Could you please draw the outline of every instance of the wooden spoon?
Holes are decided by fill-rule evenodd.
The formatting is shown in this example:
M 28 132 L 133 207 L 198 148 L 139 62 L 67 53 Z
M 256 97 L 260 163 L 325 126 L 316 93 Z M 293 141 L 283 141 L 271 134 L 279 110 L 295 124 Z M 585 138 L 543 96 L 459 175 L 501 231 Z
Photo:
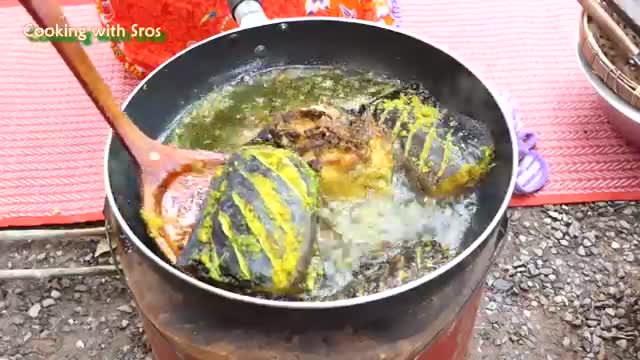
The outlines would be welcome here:
M 150 233 L 168 260 L 174 263 L 186 239 L 179 231 L 167 231 L 173 222 L 173 228 L 188 227 L 190 221 L 195 223 L 194 212 L 197 207 L 189 200 L 191 207 L 188 221 L 176 225 L 177 219 L 167 219 L 165 215 L 168 211 L 176 214 L 181 211 L 174 209 L 165 209 L 165 196 L 174 183 L 178 185 L 178 190 L 172 190 L 175 198 L 176 191 L 180 191 L 179 197 L 192 200 L 196 197 L 192 192 L 208 188 L 208 182 L 216 167 L 225 161 L 225 154 L 218 153 L 180 149 L 164 144 L 148 137 L 123 113 L 115 102 L 110 90 L 101 77 L 85 51 L 78 42 L 63 42 L 53 41 L 53 45 L 115 133 L 138 164 L 142 189 L 142 213 Z M 19 0 L 22 5 L 42 29 L 69 26 L 60 7 L 50 0 Z M 196 181 L 198 186 L 189 186 L 188 183 Z

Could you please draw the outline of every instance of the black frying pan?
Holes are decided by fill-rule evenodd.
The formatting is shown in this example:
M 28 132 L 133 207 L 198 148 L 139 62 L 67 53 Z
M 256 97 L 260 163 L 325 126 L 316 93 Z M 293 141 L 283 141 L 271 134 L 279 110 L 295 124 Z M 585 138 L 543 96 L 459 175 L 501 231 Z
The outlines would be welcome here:
M 299 18 L 267 22 L 256 0 L 237 0 L 229 2 L 241 28 L 205 40 L 175 56 L 150 74 L 125 101 L 124 109 L 147 135 L 160 139 L 175 126 L 175 119 L 189 106 L 216 87 L 234 80 L 248 70 L 257 71 L 289 65 L 331 65 L 377 72 L 408 82 L 421 82 L 445 107 L 481 121 L 489 128 L 495 143 L 495 165 L 478 189 L 480 208 L 475 214 L 462 242 L 463 250 L 453 260 L 431 273 L 401 286 L 375 294 L 346 300 L 319 302 L 301 302 L 266 300 L 237 294 L 208 285 L 184 274 L 165 262 L 149 236 L 139 212 L 140 204 L 139 185 L 135 163 L 117 138 L 109 138 L 105 161 L 105 178 L 107 193 L 106 217 L 110 236 L 118 238 L 124 274 L 141 313 L 186 358 L 262 359 L 379 359 L 383 351 L 387 359 L 414 359 L 437 334 L 450 326 L 460 311 L 480 289 L 492 263 L 498 255 L 505 239 L 506 211 L 514 188 L 517 163 L 516 137 L 494 95 L 486 85 L 461 62 L 441 48 L 404 32 L 367 22 L 332 18 Z
M 267 21 L 257 0 L 229 0 L 230 5 L 241 28 L 205 40 L 176 55 L 151 73 L 125 101 L 124 109 L 144 133 L 155 138 L 163 137 L 175 124 L 175 120 L 186 108 L 217 87 L 234 80 L 247 71 L 257 71 L 290 65 L 332 65 L 354 69 L 372 71 L 405 81 L 422 83 L 445 107 L 484 122 L 490 130 L 496 145 L 496 164 L 482 183 L 479 192 L 480 209 L 476 212 L 463 241 L 464 251 L 449 263 L 436 271 L 401 287 L 376 294 L 341 302 L 303 303 L 264 300 L 230 293 L 202 283 L 185 275 L 164 262 L 146 231 L 144 222 L 139 214 L 140 204 L 138 179 L 135 164 L 117 139 L 110 139 L 106 160 L 106 177 L 108 205 L 127 238 L 152 262 L 161 268 L 166 276 L 177 278 L 212 294 L 247 302 L 297 308 L 329 307 L 341 304 L 356 304 L 390 296 L 418 286 L 447 272 L 473 253 L 497 228 L 497 224 L 504 216 L 513 190 L 517 160 L 513 133 L 494 95 L 481 80 L 464 65 L 445 51 L 416 37 L 388 27 L 362 21 L 328 18 L 310 18 Z

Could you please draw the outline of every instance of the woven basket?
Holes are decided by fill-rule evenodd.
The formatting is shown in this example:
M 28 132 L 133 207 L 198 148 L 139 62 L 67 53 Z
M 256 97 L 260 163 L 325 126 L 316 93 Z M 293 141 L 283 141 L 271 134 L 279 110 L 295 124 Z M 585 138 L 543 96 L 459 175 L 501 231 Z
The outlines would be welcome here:
M 579 44 L 581 53 L 591 65 L 593 71 L 611 90 L 622 98 L 635 108 L 640 110 L 640 68 L 629 63 L 628 58 L 623 50 L 614 42 L 607 35 L 603 34 L 599 26 L 590 19 L 583 12 L 581 16 L 580 27 L 580 37 Z M 603 6 L 614 20 L 618 23 L 628 36 L 636 45 L 640 45 L 640 39 L 629 29 L 628 29 L 612 11 Z

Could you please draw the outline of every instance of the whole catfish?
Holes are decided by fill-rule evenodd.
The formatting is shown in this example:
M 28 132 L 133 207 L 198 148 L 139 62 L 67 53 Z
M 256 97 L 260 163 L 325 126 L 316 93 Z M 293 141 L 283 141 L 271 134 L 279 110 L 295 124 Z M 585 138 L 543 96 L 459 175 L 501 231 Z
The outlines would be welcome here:
M 426 91 L 413 88 L 407 88 L 392 92 L 372 102 L 368 108 L 360 110 L 370 112 L 376 121 L 392 133 L 395 145 L 399 147 L 403 164 L 410 178 L 414 179 L 422 192 L 434 197 L 446 197 L 462 193 L 467 189 L 474 187 L 487 173 L 491 167 L 494 155 L 494 145 L 488 129 L 481 123 L 465 115 L 441 109 L 434 98 Z

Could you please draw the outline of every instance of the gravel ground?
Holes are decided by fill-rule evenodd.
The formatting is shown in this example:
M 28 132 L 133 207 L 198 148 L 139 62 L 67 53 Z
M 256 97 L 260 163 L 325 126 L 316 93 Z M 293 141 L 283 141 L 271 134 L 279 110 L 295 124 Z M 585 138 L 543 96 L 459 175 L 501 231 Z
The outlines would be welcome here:
M 564 359 L 613 359 L 640 360 L 640 224 L 640 205 L 634 203 L 615 202 L 596 204 L 517 209 L 511 211 L 510 241 L 487 281 L 487 289 L 476 325 L 471 360 Z M 68 278 L 50 281 L 0 281 L 0 360 L 15 359 L 151 359 L 139 321 L 125 287 L 117 277 Z M 105 264 L 110 260 L 98 238 L 89 243 L 76 241 L 58 242 L 0 243 L 0 268 L 35 268 Z

